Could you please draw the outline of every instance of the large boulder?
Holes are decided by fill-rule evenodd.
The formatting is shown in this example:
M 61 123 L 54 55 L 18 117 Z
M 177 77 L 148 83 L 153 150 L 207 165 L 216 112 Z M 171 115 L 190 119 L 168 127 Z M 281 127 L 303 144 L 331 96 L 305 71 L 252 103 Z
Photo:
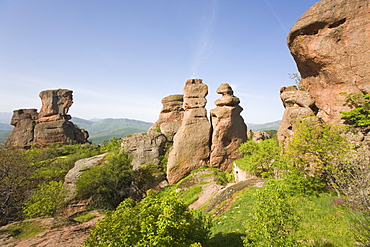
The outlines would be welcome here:
M 204 84 L 201 79 L 190 79 L 185 82 L 183 108 L 185 109 L 182 124 L 174 138 L 174 144 L 168 158 L 167 169 L 167 179 L 170 184 L 174 184 L 194 170 L 201 167 L 209 162 L 210 148 L 211 126 L 207 116 L 207 112 L 205 108 L 206 100 L 205 98 L 208 93 L 208 86 Z
M 210 112 L 213 131 L 212 136 L 212 143 L 210 157 L 210 166 L 215 167 L 227 172 L 232 172 L 232 164 L 235 159 L 241 158 L 241 155 L 237 151 L 241 144 L 247 140 L 247 127 L 243 119 L 240 114 L 243 109 L 238 105 L 241 100 L 233 95 L 233 91 L 229 84 L 223 84 L 217 89 L 217 93 L 222 95 L 222 97 L 214 102 L 217 107 Z
M 129 154 L 132 159 L 131 165 L 135 171 L 143 165 L 153 164 L 158 165 L 161 161 L 160 157 L 164 154 L 164 147 L 167 140 L 163 134 L 156 132 L 149 133 L 139 133 L 130 135 L 122 139 L 121 147 Z
M 318 110 L 316 115 L 324 120 L 333 122 L 341 119 L 341 115 L 340 111 L 348 111 L 350 107 L 345 104 L 346 98 L 340 92 L 355 93 L 370 93 L 370 52 L 369 54 L 370 44 L 369 40 L 370 34 L 370 2 L 367 0 L 320 0 L 303 14 L 291 29 L 287 41 L 290 50 L 297 64 L 300 73 L 302 77 L 301 85 L 314 99 Z
M 169 141 L 172 141 L 174 136 L 177 132 L 180 127 L 181 127 L 182 121 L 184 115 L 183 102 L 183 95 L 169 95 L 161 100 L 163 106 L 159 115 L 159 119 L 149 128 L 148 132 L 158 132 L 162 133 L 166 136 Z
M 42 106 L 39 115 L 38 122 L 50 122 L 64 119 L 68 120 L 71 119 L 70 115 L 67 115 L 69 109 L 73 103 L 73 95 L 72 97 L 73 92 L 72 90 L 64 89 L 58 89 L 56 90 L 47 90 L 40 92 L 39 96 L 42 102 Z
M 4 144 L 6 146 L 14 146 L 27 148 L 31 146 L 34 140 L 34 128 L 36 124 L 36 121 L 38 117 L 37 109 L 21 109 L 19 110 L 14 110 L 13 115 L 11 120 L 11 124 L 15 127 L 6 140 Z
M 313 98 L 308 91 L 298 90 L 297 86 L 290 86 L 288 87 L 284 87 L 280 89 L 280 97 L 282 101 L 285 108 L 281 123 L 280 123 L 277 134 L 279 143 L 283 144 L 287 138 L 293 134 L 293 126 L 295 122 L 307 117 L 315 115 L 316 107 L 315 102 Z

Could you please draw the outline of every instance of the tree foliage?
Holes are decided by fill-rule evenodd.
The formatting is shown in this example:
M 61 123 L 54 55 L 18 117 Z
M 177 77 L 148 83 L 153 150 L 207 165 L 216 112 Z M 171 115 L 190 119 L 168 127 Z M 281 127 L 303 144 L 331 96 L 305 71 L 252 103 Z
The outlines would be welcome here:
M 352 108 L 354 108 L 352 110 L 347 112 L 345 111 L 341 112 L 343 118 L 347 120 L 348 123 L 356 127 L 363 127 L 370 126 L 370 94 L 359 94 L 351 93 L 349 94 L 345 93 L 341 93 L 347 96 L 347 104 Z
M 236 160 L 237 164 L 244 170 L 252 174 L 257 176 L 268 177 L 273 175 L 273 164 L 274 160 L 279 154 L 281 150 L 278 143 L 275 139 L 269 139 L 258 142 L 251 140 L 246 142 L 242 144 L 238 150 L 239 153 L 243 155 L 243 158 Z
M 131 160 L 123 150 L 119 150 L 110 153 L 106 158 L 106 162 L 104 162 L 99 166 L 93 167 L 85 171 L 76 182 L 77 190 L 77 195 L 79 199 L 91 199 L 89 206 L 93 208 L 106 209 L 113 210 L 128 196 L 126 192 L 127 189 L 131 184 L 133 180 L 133 172 L 131 168 Z
M 138 202 L 128 199 L 121 203 L 115 212 L 108 214 L 106 218 L 98 222 L 94 230 L 93 229 L 85 243 L 88 246 L 130 246 L 134 247 L 147 246 L 167 246 L 180 247 L 203 242 L 208 238 L 210 225 L 208 220 L 201 214 L 194 211 L 189 211 L 186 205 L 180 202 L 174 194 L 164 197 L 159 196 L 159 194 L 152 194 Z
M 65 192 L 63 189 L 63 181 L 56 182 L 58 181 L 50 181 L 49 183 L 45 183 L 40 185 L 37 189 L 33 191 L 31 197 L 27 201 L 23 210 L 24 214 L 29 218 L 44 216 L 55 216 L 63 208 L 66 203 L 64 199 L 65 199 Z
M 299 218 L 295 211 L 292 200 L 286 187 L 282 182 L 272 180 L 266 187 L 256 191 L 256 200 L 250 208 L 251 219 L 245 222 L 246 232 L 246 236 L 244 240 L 244 246 L 249 247 L 262 247 L 269 246 L 274 247 L 295 246 L 296 242 L 294 235 L 298 225 Z

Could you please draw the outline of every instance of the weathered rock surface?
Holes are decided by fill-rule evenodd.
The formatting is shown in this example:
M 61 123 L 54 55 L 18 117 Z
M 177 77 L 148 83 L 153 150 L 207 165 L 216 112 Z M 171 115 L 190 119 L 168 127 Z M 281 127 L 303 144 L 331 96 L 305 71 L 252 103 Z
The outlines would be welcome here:
M 180 127 L 181 127 L 182 121 L 184 115 L 183 102 L 183 95 L 171 95 L 162 99 L 162 104 L 163 106 L 160 113 L 159 118 L 150 128 L 147 132 L 155 132 L 155 131 L 163 133 L 169 141 L 172 141 L 174 136 L 177 132 Z
M 83 242 L 87 237 L 89 233 L 94 227 L 97 221 L 105 217 L 97 211 L 89 212 L 96 215 L 97 217 L 90 220 L 88 222 L 80 223 L 76 221 L 70 221 L 61 219 L 53 218 L 49 218 L 43 219 L 39 218 L 28 220 L 26 221 L 39 222 L 41 227 L 46 229 L 44 231 L 34 236 L 20 239 L 15 238 L 8 234 L 2 231 L 10 225 L 0 227 L 0 246 L 5 247 L 27 247 L 31 246 L 44 247 L 78 247 L 83 246 Z
M 271 138 L 269 134 L 267 132 L 261 131 L 254 131 L 254 132 L 250 130 L 249 131 L 248 129 L 247 134 L 248 139 L 250 139 L 254 141 L 259 142 L 264 140 L 269 139 Z
M 295 122 L 300 120 L 308 116 L 315 116 L 316 107 L 315 102 L 313 98 L 310 93 L 306 91 L 298 90 L 296 86 L 291 86 L 289 87 L 284 87 L 280 89 L 280 97 L 282 101 L 285 108 L 281 123 L 280 123 L 277 134 L 279 143 L 282 144 L 289 136 L 293 134 L 293 126 Z
M 7 146 L 28 147 L 33 143 L 34 139 L 34 128 L 36 124 L 36 121 L 38 117 L 37 109 L 21 109 L 19 110 L 14 110 L 13 115 L 11 121 L 11 125 L 15 126 L 13 130 L 10 134 L 6 140 L 4 144 Z
M 168 158 L 167 171 L 167 178 L 169 183 L 171 184 L 175 183 L 184 177 L 192 171 L 208 163 L 209 162 L 210 148 L 211 126 L 207 117 L 207 112 L 205 108 L 206 100 L 205 98 L 208 93 L 208 86 L 202 83 L 202 79 L 190 79 L 185 82 L 183 108 L 185 109 L 182 124 L 174 138 L 174 144 Z
M 70 144 L 74 142 L 81 143 L 86 143 L 89 136 L 86 130 L 77 128 L 71 121 L 70 123 L 71 116 L 67 115 L 69 108 L 72 104 L 72 95 L 73 91 L 65 89 L 60 89 L 56 90 L 48 90 L 40 92 L 40 97 L 42 101 L 42 107 L 39 114 L 36 109 L 23 109 L 14 111 L 11 123 L 15 127 L 5 142 L 5 145 L 10 146 L 15 146 L 23 148 L 27 148 L 32 145 L 45 146 L 53 143 Z
M 321 117 L 326 121 L 336 121 L 341 119 L 340 111 L 346 111 L 350 110 L 345 103 L 345 96 L 340 94 L 341 92 L 354 93 L 370 93 L 370 52 L 369 54 L 370 44 L 369 40 L 370 34 L 370 2 L 367 0 L 321 0 L 304 13 L 291 29 L 287 40 L 289 48 L 297 64 L 300 73 L 302 77 L 301 86 L 315 99 L 315 103 L 318 109 L 316 116 Z M 295 115 L 292 111 L 290 114 Z
M 158 165 L 160 162 L 160 156 L 164 154 L 164 147 L 167 140 L 165 136 L 161 133 L 155 132 L 149 133 L 143 133 L 133 134 L 126 137 L 122 139 L 121 147 L 132 157 L 132 165 L 134 170 L 136 170 L 142 166 L 149 164 L 153 164 Z
M 211 111 L 211 121 L 213 129 L 212 138 L 212 143 L 210 157 L 210 166 L 215 167 L 227 172 L 232 172 L 232 162 L 236 159 L 241 158 L 240 154 L 236 150 L 239 148 L 240 144 L 247 140 L 247 127 L 245 124 L 243 119 L 240 114 L 243 109 L 239 106 L 240 100 L 233 95 L 233 91 L 229 84 L 223 84 L 217 89 L 217 93 L 222 94 L 221 98 L 215 101 L 217 107 Z

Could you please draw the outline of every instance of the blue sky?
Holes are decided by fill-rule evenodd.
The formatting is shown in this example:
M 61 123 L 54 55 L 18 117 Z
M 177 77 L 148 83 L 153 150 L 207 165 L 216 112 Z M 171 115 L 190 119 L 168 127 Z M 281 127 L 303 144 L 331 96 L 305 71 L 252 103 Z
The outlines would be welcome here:
M 27 108 L 41 108 L 41 102 L 38 95 L 41 90 L 64 88 L 74 90 L 74 103 L 68 112 L 73 116 L 89 119 L 94 118 L 130 118 L 152 122 L 156 121 L 161 107 L 160 99 L 171 94 L 181 94 L 185 81 L 190 78 L 202 78 L 209 88 L 207 110 L 215 107 L 213 102 L 221 96 L 216 94 L 217 87 L 223 83 L 229 83 L 233 87 L 235 95 L 240 98 L 245 121 L 251 123 L 263 123 L 281 119 L 283 108 L 279 96 L 279 87 L 295 84 L 288 74 L 298 72 L 286 44 L 286 37 L 289 30 L 296 21 L 316 0 L 111 0 L 0 0 L 0 112 L 10 112 L 16 109 Z

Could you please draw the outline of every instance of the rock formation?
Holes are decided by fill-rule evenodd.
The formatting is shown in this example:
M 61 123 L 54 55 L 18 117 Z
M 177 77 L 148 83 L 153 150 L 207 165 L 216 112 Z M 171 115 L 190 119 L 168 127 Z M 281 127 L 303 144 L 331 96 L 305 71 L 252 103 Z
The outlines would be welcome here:
M 211 121 L 213 129 L 212 138 L 212 143 L 210 157 L 210 166 L 215 167 L 227 172 L 232 172 L 232 162 L 236 159 L 241 158 L 240 154 L 236 151 L 239 147 L 239 145 L 247 140 L 247 127 L 245 124 L 243 119 L 240 114 L 243 109 L 239 106 L 240 100 L 233 95 L 233 91 L 229 84 L 222 84 L 217 90 L 217 94 L 222 94 L 221 98 L 215 101 L 217 107 L 211 111 Z
M 280 123 L 277 134 L 279 143 L 281 144 L 285 141 L 287 137 L 293 134 L 293 124 L 298 121 L 305 117 L 315 115 L 316 108 L 314 100 L 310 93 L 306 91 L 298 90 L 296 86 L 291 86 L 287 87 L 282 87 L 280 90 L 280 97 L 282 101 L 285 108 L 281 123 Z
M 172 141 L 174 136 L 177 132 L 180 127 L 181 127 L 182 121 L 184 115 L 183 102 L 183 95 L 170 95 L 161 100 L 163 106 L 160 113 L 159 118 L 150 128 L 147 132 L 158 132 L 162 133 L 166 136 L 169 141 Z
M 15 146 L 23 148 L 27 148 L 32 145 L 43 146 L 54 143 L 69 144 L 74 142 L 81 143 L 87 143 L 88 133 L 86 130 L 77 128 L 71 121 L 70 123 L 71 116 L 67 114 L 69 109 L 73 102 L 72 97 L 73 91 L 65 89 L 60 89 L 56 90 L 48 90 L 40 92 L 40 97 L 42 101 L 42 107 L 39 114 L 36 109 L 23 109 L 14 111 L 11 123 L 15 127 L 5 142 L 5 146 Z
M 208 86 L 202 83 L 202 79 L 190 79 L 186 81 L 184 89 L 184 98 L 183 107 L 185 111 L 181 127 L 178 129 L 177 133 L 174 137 L 174 144 L 168 158 L 167 171 L 167 178 L 170 184 L 175 183 L 191 172 L 191 171 L 201 167 L 209 162 L 211 129 L 210 123 L 207 117 L 207 113 L 205 107 L 207 101 L 205 98 L 208 93 Z
M 122 139 L 121 147 L 129 154 L 132 159 L 131 165 L 135 171 L 142 166 L 149 164 L 153 164 L 158 165 L 160 162 L 160 156 L 164 154 L 164 147 L 167 140 L 163 134 L 156 132 L 149 133 L 143 133 L 133 134 L 126 137 Z
M 19 110 L 14 110 L 13 115 L 11 121 L 11 125 L 15 126 L 13 130 L 9 135 L 4 144 L 4 145 L 8 146 L 25 147 L 30 147 L 34 140 L 34 128 L 36 124 L 36 121 L 38 117 L 37 109 L 21 109 Z
M 254 132 L 250 130 L 249 131 L 248 129 L 247 134 L 248 139 L 250 139 L 254 141 L 259 142 L 264 140 L 269 139 L 271 138 L 269 134 L 267 132 L 261 131 L 254 131 Z
M 287 41 L 290 50 L 297 64 L 300 73 L 302 77 L 301 85 L 314 99 L 318 110 L 316 115 L 326 121 L 336 121 L 341 119 L 340 111 L 350 111 L 349 107 L 345 103 L 345 96 L 340 94 L 341 92 L 354 93 L 370 93 L 370 53 L 368 52 L 370 48 L 369 35 L 370 37 L 370 2 L 367 0 L 320 0 L 303 14 L 290 31 Z

